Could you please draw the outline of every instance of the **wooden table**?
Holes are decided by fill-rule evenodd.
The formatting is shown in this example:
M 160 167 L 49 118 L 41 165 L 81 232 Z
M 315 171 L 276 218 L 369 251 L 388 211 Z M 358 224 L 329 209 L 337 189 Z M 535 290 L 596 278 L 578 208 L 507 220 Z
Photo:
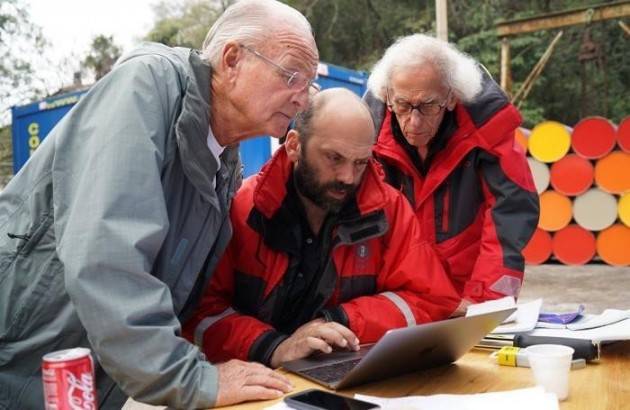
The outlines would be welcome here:
M 454 364 L 447 366 L 406 375 L 341 391 L 339 393 L 350 396 L 356 393 L 385 397 L 396 397 L 414 395 L 453 394 L 465 394 L 501 391 L 535 386 L 531 369 L 499 366 L 489 358 L 489 352 L 482 350 L 472 350 Z M 562 410 L 576 409 L 595 410 L 630 409 L 630 341 L 604 345 L 602 357 L 599 363 L 589 363 L 586 368 L 571 371 L 569 399 L 559 403 Z M 324 388 L 312 382 L 281 370 L 280 373 L 286 374 L 295 386 L 294 392 L 314 387 Z M 221 409 L 240 410 L 261 409 L 272 405 L 281 399 L 274 401 L 252 402 L 234 406 L 225 407 Z M 123 410 L 135 410 L 156 409 L 155 407 L 142 405 L 129 401 Z

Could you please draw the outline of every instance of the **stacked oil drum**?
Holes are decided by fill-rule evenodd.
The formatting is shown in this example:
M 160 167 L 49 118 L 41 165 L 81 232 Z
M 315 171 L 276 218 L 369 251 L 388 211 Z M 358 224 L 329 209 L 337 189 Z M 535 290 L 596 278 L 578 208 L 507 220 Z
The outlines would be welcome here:
M 539 264 L 552 260 L 569 265 L 581 265 L 594 261 L 616 266 L 630 266 L 630 117 L 626 118 L 617 126 L 605 118 L 589 117 L 578 122 L 573 129 L 555 121 L 545 121 L 535 126 L 531 131 L 520 128 L 515 135 L 516 140 L 528 153 L 528 160 L 540 198 L 541 213 L 538 228 L 523 253 L 527 264 Z

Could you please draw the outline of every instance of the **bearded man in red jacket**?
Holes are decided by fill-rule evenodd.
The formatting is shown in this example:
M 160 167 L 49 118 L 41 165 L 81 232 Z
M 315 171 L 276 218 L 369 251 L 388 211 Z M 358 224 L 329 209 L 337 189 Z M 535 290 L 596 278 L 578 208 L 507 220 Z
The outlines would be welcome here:
M 390 329 L 447 318 L 457 307 L 459 300 L 439 261 L 429 245 L 422 241 L 415 216 L 405 197 L 383 181 L 382 171 L 372 157 L 374 126 L 367 106 L 349 90 L 331 89 L 315 95 L 310 108 L 298 117 L 295 130 L 289 132 L 285 143 L 259 173 L 245 181 L 232 202 L 231 213 L 234 235 L 194 316 L 184 327 L 184 335 L 197 344 L 212 362 L 236 359 L 255 361 L 275 367 L 286 361 L 305 357 L 316 351 L 328 353 L 334 348 L 359 349 L 359 344 L 374 342 Z
M 524 153 L 514 141 L 514 132 L 521 122 L 519 113 L 499 87 L 474 60 L 447 43 L 425 35 L 415 34 L 401 39 L 391 46 L 375 66 L 369 79 L 365 101 L 369 104 L 378 133 L 375 155 L 384 168 L 387 182 L 404 194 L 412 206 L 420 224 L 423 238 L 433 245 L 462 300 L 457 313 L 463 313 L 468 304 L 508 296 L 517 297 L 523 281 L 524 261 L 521 252 L 537 226 L 539 210 L 538 199 Z

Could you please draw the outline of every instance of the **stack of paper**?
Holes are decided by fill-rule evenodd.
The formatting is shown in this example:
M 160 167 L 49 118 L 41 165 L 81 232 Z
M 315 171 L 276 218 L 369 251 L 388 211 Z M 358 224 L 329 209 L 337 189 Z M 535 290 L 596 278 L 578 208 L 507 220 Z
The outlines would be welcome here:
M 569 328 L 556 328 L 552 329 L 548 328 L 537 328 L 527 334 L 538 336 L 563 337 L 569 338 L 586 339 L 595 342 L 604 342 L 611 341 L 630 340 L 630 318 L 622 319 L 618 321 L 592 328 L 590 327 L 603 315 L 608 318 L 615 315 L 610 315 L 603 313 L 602 315 L 586 316 L 586 320 L 584 324 L 586 327 L 581 330 L 572 330 Z
M 630 318 L 630 310 L 607 309 L 599 315 L 588 314 L 583 315 L 568 323 L 563 324 L 555 323 L 549 323 L 539 322 L 536 327 L 539 328 L 566 329 L 572 330 L 574 331 L 592 329 L 610 325 Z
M 599 315 L 576 315 L 576 319 L 568 323 L 556 323 L 540 322 L 539 317 L 543 301 L 539 298 L 533 301 L 516 304 L 512 297 L 506 297 L 501 299 L 470 305 L 465 316 L 472 316 L 517 306 L 517 311 L 490 333 L 493 334 L 518 334 L 526 333 L 530 335 L 539 336 L 574 338 L 591 340 L 595 342 L 630 340 L 630 310 L 607 309 Z

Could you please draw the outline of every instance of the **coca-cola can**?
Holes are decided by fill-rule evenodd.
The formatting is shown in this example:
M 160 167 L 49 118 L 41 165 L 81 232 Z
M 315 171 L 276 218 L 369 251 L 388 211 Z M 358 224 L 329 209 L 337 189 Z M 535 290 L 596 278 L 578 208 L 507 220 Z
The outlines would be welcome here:
M 49 353 L 43 356 L 42 363 L 42 372 L 45 406 L 45 410 L 98 410 L 94 378 L 94 367 L 90 349 L 84 348 L 73 348 Z

